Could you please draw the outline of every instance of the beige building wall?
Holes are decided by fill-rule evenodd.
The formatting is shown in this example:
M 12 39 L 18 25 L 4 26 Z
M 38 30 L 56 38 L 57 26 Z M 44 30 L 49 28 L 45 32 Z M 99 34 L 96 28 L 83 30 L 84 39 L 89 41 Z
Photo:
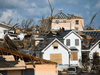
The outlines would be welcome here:
M 70 20 L 66 19 L 53 19 L 52 22 L 51 29 L 57 30 L 63 27 L 66 29 L 64 30 L 73 29 L 83 30 L 84 24 L 84 19 L 69 19 Z M 78 24 L 76 24 L 76 21 L 78 20 Z M 58 20 L 58 24 L 57 22 Z
M 43 65 L 39 64 L 41 65 L 35 65 L 35 75 L 57 75 L 57 69 L 56 65 L 50 64 L 41 64 Z

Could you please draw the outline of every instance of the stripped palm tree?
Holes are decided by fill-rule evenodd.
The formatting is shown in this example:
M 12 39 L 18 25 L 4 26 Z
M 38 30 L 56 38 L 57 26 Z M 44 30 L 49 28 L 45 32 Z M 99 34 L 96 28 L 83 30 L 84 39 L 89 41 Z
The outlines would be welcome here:
M 95 14 L 92 18 L 89 25 L 86 25 L 85 28 L 87 30 L 94 30 L 94 28 L 92 24 L 94 19 L 99 12 Z

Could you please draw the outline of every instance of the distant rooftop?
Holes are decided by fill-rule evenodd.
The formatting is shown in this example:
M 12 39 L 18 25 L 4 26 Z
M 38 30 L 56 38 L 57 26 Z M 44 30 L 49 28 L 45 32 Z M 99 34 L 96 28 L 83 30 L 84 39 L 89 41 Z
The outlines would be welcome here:
M 68 14 L 66 15 L 62 12 L 59 13 L 54 15 L 53 14 L 52 19 L 84 19 L 78 16 L 76 16 L 72 14 Z M 46 20 L 51 18 L 51 16 L 49 17 L 48 17 L 42 20 Z

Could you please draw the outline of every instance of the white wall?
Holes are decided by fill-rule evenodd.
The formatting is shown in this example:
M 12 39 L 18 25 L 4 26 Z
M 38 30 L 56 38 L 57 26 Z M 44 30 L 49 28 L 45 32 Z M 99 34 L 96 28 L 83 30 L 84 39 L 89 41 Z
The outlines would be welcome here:
M 46 50 L 47 51 L 44 51 L 43 55 L 43 59 L 50 60 L 50 54 L 54 54 L 61 53 L 62 55 L 62 64 L 69 64 L 69 56 L 68 51 L 64 48 L 62 48 L 64 47 L 59 44 L 58 45 L 58 49 L 54 49 L 52 45 L 49 46 Z
M 0 26 L 0 39 L 4 39 L 4 34 L 5 36 L 4 31 L 4 30 L 8 30 L 10 28 Z
M 90 51 L 89 56 L 91 60 L 93 57 L 93 53 L 95 52 L 99 52 L 99 57 L 100 55 L 100 51 L 99 44 L 98 44 Z
M 79 59 L 82 59 L 81 48 L 81 40 L 76 34 L 72 33 L 64 39 L 64 44 L 66 45 L 66 39 L 70 39 L 70 46 L 67 46 L 68 48 L 72 47 L 76 47 L 79 51 L 78 52 L 78 60 L 76 61 L 71 61 L 71 60 L 70 58 L 70 63 L 73 64 L 78 64 L 79 66 Z M 79 39 L 79 46 L 75 46 L 75 39 Z
M 66 45 L 66 39 L 70 39 L 70 46 L 67 46 L 69 48 L 73 46 L 80 50 L 81 48 L 81 40 L 78 36 L 73 33 L 72 33 L 64 39 L 64 44 Z M 79 39 L 79 46 L 75 46 L 75 39 Z

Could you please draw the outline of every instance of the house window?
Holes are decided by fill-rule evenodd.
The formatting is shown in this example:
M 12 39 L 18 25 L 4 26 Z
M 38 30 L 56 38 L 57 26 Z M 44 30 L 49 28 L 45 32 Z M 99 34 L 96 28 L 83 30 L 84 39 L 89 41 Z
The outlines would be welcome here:
M 75 46 L 79 46 L 79 39 L 75 39 Z
M 66 23 L 66 20 L 63 20 L 64 23 Z
M 59 24 L 59 20 L 56 20 L 56 24 Z
M 69 46 L 70 46 L 70 39 L 67 39 L 66 41 L 66 45 Z
M 71 60 L 78 60 L 78 53 L 74 52 L 72 52 L 71 55 Z
M 52 45 L 54 49 L 58 49 L 58 42 L 54 42 Z
M 58 49 L 58 46 L 54 46 L 54 49 Z
M 76 20 L 76 25 L 78 25 L 79 24 L 79 20 Z

